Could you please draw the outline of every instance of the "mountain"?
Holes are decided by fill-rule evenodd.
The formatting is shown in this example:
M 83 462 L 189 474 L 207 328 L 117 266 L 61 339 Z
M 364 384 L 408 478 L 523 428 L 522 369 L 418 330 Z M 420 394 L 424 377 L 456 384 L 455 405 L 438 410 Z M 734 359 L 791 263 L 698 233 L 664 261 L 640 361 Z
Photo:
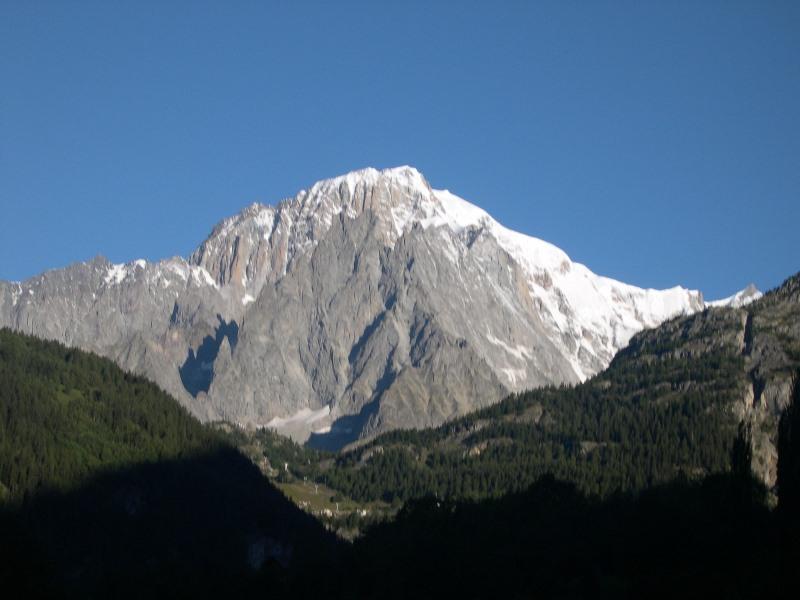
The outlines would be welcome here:
M 704 309 L 702 294 L 678 287 L 663 291 L 642 289 L 596 275 L 549 243 L 511 231 L 493 220 L 486 212 L 446 191 L 436 190 L 412 167 L 382 170 L 368 169 L 320 182 L 273 207 L 256 204 L 220 223 L 190 257 L 113 265 L 101 258 L 48 272 L 19 283 L 0 282 L 0 325 L 93 351 L 110 358 L 127 370 L 150 377 L 201 419 L 273 426 L 323 446 L 335 446 L 392 429 L 430 426 L 501 399 L 510 392 L 563 383 L 577 383 L 602 370 L 635 333 L 674 316 Z
M 731 296 L 726 298 L 705 303 L 708 307 L 721 307 L 726 306 L 736 308 L 742 307 L 762 297 L 762 293 L 756 288 L 754 284 L 749 284 L 747 287 Z

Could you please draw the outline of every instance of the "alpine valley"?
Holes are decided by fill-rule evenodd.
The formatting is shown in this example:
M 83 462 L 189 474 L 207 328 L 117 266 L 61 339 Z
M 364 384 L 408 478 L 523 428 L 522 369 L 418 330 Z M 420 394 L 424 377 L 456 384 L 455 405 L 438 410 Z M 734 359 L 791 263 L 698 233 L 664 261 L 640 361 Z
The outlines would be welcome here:
M 548 243 L 507 230 L 480 209 L 445 191 L 433 190 L 416 170 L 404 167 L 382 171 L 369 169 L 322 182 L 273 208 L 256 204 L 220 224 L 190 257 L 115 265 L 101 258 L 0 287 L 0 583 L 26 597 L 101 598 L 204 598 L 265 596 L 279 598 L 795 598 L 800 548 L 800 272 L 763 295 L 751 286 L 728 298 L 706 303 L 699 292 L 683 289 L 645 290 L 596 275 Z
M 124 369 L 153 380 L 202 421 L 223 421 L 274 428 L 317 447 L 335 448 L 394 429 L 429 427 L 498 402 L 510 393 L 553 385 L 578 383 L 603 370 L 636 333 L 678 315 L 690 315 L 707 308 L 701 293 L 678 287 L 666 290 L 642 289 L 597 275 L 551 244 L 507 229 L 478 207 L 445 190 L 436 190 L 411 166 L 383 170 L 367 169 L 320 182 L 273 207 L 255 204 L 218 224 L 190 257 L 112 264 L 100 257 L 18 282 L 0 282 L 0 325 L 107 356 Z M 761 296 L 753 287 L 713 305 L 741 306 Z

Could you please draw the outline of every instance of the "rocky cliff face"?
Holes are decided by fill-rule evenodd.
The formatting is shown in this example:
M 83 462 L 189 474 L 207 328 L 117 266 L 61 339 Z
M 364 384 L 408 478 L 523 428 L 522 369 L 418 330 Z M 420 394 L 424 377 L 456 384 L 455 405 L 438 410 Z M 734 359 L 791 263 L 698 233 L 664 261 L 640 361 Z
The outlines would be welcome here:
M 662 291 L 641 289 L 596 275 L 548 243 L 507 230 L 479 208 L 446 191 L 434 190 L 415 169 L 404 167 L 382 171 L 368 169 L 321 182 L 274 207 L 254 205 L 217 226 L 191 257 L 113 265 L 100 258 L 16 283 L 0 282 L 0 325 L 75 345 L 112 358 L 125 368 L 151 377 L 199 417 L 281 427 L 303 438 L 313 431 L 319 444 L 335 445 L 391 428 L 430 425 L 498 399 L 507 393 L 546 384 L 577 382 L 601 370 L 637 331 L 705 307 L 700 293 L 678 288 Z
M 710 366 L 721 356 L 736 356 L 740 367 L 734 375 L 735 381 L 722 380 L 718 373 L 702 385 L 690 380 L 682 381 L 679 386 L 679 394 L 703 391 L 703 385 L 732 390 L 728 396 L 732 428 L 743 422 L 749 432 L 752 449 L 752 470 L 769 489 L 773 489 L 777 481 L 778 437 L 781 416 L 791 402 L 800 363 L 800 273 L 790 278 L 779 288 L 748 302 L 725 302 L 690 317 L 668 321 L 657 329 L 639 334 L 624 352 L 626 359 L 644 362 L 659 360 L 664 356 L 707 361 Z
M 778 438 L 780 417 L 791 402 L 800 363 L 800 273 L 788 280 L 781 286 L 748 307 L 743 336 L 742 352 L 745 358 L 746 381 L 741 416 L 749 426 L 752 438 L 754 471 L 771 489 L 777 481 Z

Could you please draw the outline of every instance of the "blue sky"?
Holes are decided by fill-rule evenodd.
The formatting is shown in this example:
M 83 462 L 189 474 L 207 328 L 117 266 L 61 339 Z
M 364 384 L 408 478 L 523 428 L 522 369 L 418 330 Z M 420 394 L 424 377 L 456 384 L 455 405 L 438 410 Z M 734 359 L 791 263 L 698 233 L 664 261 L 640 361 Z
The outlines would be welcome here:
M 683 285 L 701 290 L 710 298 L 728 295 L 752 281 L 765 290 L 800 269 L 800 2 L 791 2 L 220 2 L 39 2 L 0 0 L 0 278 L 17 280 L 102 253 L 115 262 L 189 254 L 220 219 L 255 201 L 273 203 L 318 180 L 366 166 L 415 165 L 436 188 L 446 188 L 482 206 L 506 226 L 553 242 L 598 273 L 650 288 Z

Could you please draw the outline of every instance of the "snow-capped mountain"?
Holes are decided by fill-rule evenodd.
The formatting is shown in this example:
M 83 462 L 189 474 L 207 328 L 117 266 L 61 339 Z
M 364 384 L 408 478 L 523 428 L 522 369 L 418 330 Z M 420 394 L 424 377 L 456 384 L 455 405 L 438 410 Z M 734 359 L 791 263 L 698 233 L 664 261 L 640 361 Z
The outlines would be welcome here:
M 754 284 L 749 284 L 746 288 L 726 298 L 714 301 L 707 302 L 705 306 L 712 307 L 726 307 L 739 308 L 747 305 L 763 296 L 762 292 L 757 289 Z
M 174 258 L 155 263 L 139 261 L 117 266 L 100 259 L 45 273 L 21 283 L 0 283 L 0 324 L 93 350 L 154 379 L 202 418 L 275 426 L 305 434 L 315 430 L 321 441 L 337 444 L 389 428 L 431 425 L 468 410 L 497 401 L 508 392 L 547 384 L 577 382 L 603 369 L 634 333 L 671 317 L 705 308 L 701 293 L 677 287 L 667 290 L 645 290 L 594 274 L 551 244 L 507 229 L 481 209 L 445 190 L 434 190 L 415 168 L 403 167 L 380 171 L 370 168 L 320 182 L 274 207 L 256 204 L 221 222 L 188 259 Z

